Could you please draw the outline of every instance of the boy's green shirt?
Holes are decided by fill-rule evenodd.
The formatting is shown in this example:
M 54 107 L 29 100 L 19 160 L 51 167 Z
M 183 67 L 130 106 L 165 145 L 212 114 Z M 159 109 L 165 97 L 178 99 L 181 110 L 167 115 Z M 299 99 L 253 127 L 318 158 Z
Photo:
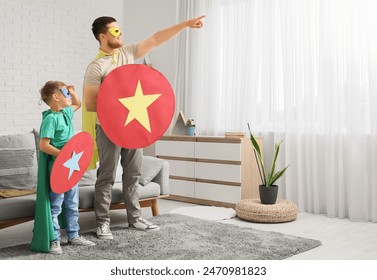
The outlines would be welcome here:
M 60 147 L 64 146 L 67 142 L 74 134 L 74 130 L 72 120 L 74 112 L 73 107 L 70 106 L 63 109 L 59 112 L 48 110 L 43 112 L 43 118 L 40 129 L 40 138 L 50 138 L 50 144 L 55 147 Z

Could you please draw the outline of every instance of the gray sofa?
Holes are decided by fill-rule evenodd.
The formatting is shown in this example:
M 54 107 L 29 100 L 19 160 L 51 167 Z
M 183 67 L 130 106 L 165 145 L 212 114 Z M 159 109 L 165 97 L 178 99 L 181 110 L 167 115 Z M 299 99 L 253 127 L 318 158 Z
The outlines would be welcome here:
M 27 221 L 32 220 L 34 216 L 36 196 L 38 156 L 39 156 L 39 142 L 37 130 L 26 133 L 0 136 L 0 229 Z M 143 156 L 142 174 L 140 178 L 139 190 L 140 204 L 143 207 L 151 207 L 153 215 L 158 215 L 157 198 L 167 196 L 169 192 L 169 166 L 167 161 L 147 156 Z M 94 190 L 94 185 L 96 178 L 96 170 L 88 170 L 79 183 L 79 208 L 81 212 L 93 210 Z M 121 169 L 119 164 L 117 172 L 116 178 L 112 193 L 112 202 L 111 209 L 115 209 L 124 208 L 124 203 L 122 202 Z

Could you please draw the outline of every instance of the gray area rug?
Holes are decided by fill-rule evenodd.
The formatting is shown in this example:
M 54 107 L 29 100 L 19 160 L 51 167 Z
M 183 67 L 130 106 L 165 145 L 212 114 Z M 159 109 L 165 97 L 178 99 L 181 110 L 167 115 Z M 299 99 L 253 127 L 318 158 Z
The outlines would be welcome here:
M 161 227 L 160 231 L 147 233 L 135 230 L 127 229 L 127 224 L 111 227 L 115 240 L 98 240 L 93 231 L 82 235 L 98 244 L 92 247 L 84 247 L 62 244 L 63 255 L 55 255 L 29 251 L 30 244 L 26 244 L 0 249 L 0 259 L 13 259 L 22 260 L 27 259 L 38 260 L 42 259 L 83 260 L 93 260 L 106 259 L 111 260 L 124 259 L 141 260 L 145 259 L 150 260 L 199 260 L 203 259 L 212 260 L 281 260 L 319 246 L 321 241 L 282 234 L 281 233 L 264 231 L 211 221 L 207 221 L 177 214 L 166 214 L 149 219 Z

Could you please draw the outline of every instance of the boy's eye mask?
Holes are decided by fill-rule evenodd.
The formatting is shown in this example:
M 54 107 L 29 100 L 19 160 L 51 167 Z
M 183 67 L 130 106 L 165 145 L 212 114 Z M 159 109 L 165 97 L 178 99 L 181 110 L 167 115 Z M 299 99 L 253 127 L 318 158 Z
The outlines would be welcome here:
M 69 90 L 65 88 L 61 88 L 60 91 L 62 92 L 65 97 L 71 99 L 71 96 L 69 91 L 67 91 Z

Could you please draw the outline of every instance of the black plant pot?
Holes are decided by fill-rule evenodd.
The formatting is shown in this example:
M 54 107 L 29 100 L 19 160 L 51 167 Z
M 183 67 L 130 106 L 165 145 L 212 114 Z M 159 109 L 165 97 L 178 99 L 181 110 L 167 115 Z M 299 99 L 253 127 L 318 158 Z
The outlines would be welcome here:
M 275 204 L 277 199 L 278 190 L 278 186 L 276 185 L 272 185 L 268 187 L 267 187 L 264 185 L 260 185 L 259 188 L 260 200 L 262 204 Z

